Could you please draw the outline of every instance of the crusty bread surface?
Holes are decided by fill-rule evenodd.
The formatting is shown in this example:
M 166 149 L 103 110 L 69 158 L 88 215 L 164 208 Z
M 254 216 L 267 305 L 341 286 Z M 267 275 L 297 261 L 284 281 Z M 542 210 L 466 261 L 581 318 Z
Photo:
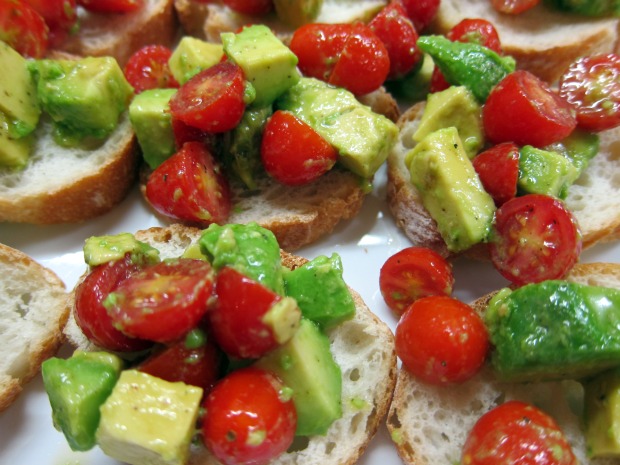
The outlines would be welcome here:
M 53 140 L 51 123 L 47 120 L 42 121 L 36 130 L 34 148 L 27 166 L 19 171 L 0 169 L 0 221 L 39 224 L 76 223 L 101 215 L 116 205 L 126 196 L 136 179 L 139 155 L 136 139 L 126 112 L 114 132 L 97 149 L 70 148 L 60 147 Z
M 56 353 L 63 340 L 63 329 L 69 313 L 66 302 L 68 296 L 63 282 L 55 273 L 41 265 L 22 252 L 0 243 L 0 268 L 2 276 L 0 298 L 0 333 L 2 337 L 3 356 L 0 360 L 0 412 L 9 407 L 22 391 L 25 384 L 38 374 L 42 362 Z
M 343 384 L 343 416 L 332 424 L 326 435 L 312 437 L 295 443 L 291 450 L 270 463 L 285 465 L 291 464 L 320 465 L 328 463 L 337 463 L 343 465 L 353 465 L 363 453 L 386 415 L 395 383 L 396 371 L 396 359 L 393 336 L 389 327 L 370 311 L 358 293 L 351 289 L 356 308 L 355 317 L 328 331 L 333 356 L 341 369 Z M 186 247 L 198 240 L 201 233 L 200 229 L 174 224 L 166 227 L 157 227 L 134 233 L 137 239 L 148 243 L 157 248 L 162 258 L 178 257 Z M 73 318 L 69 318 L 65 330 L 68 340 L 76 347 L 88 350 L 96 348 L 86 341 Z M 219 465 L 218 461 L 202 447 L 195 447 L 190 458 L 190 465 Z M 306 259 L 281 251 L 282 264 L 292 269 L 305 264 Z
M 527 12 L 517 15 L 509 15 L 496 12 L 488 1 L 472 0 L 442 0 L 435 20 L 431 27 L 434 32 L 444 34 L 464 18 L 481 18 L 489 20 L 497 29 L 504 52 L 516 59 L 518 68 L 529 70 L 547 82 L 555 82 L 574 60 L 582 56 L 618 51 L 620 45 L 619 32 L 620 18 L 594 18 L 555 11 L 542 2 Z
M 567 437 L 579 462 L 584 465 L 610 465 L 620 463 L 619 459 L 591 459 L 587 457 L 584 437 L 581 430 L 580 415 L 583 399 L 583 389 L 577 381 L 562 381 L 531 383 L 500 383 L 494 378 L 490 366 L 485 366 L 482 371 L 472 379 L 462 384 L 438 388 L 418 381 L 403 368 L 399 372 L 393 400 L 388 414 L 387 427 L 404 463 L 410 465 L 427 465 L 460 463 L 461 450 L 468 433 L 479 417 L 497 405 L 512 399 L 533 403 L 554 417 L 556 421 Z M 620 288 L 620 264 L 593 263 L 577 265 L 566 279 L 584 284 Z M 489 295 L 481 298 L 472 304 L 481 313 L 490 299 Z

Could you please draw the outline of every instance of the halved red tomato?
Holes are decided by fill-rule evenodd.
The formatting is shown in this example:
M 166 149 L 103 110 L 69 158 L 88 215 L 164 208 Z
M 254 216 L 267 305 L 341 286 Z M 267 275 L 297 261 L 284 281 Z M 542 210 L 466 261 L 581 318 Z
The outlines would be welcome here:
M 514 15 L 522 13 L 532 8 L 541 2 L 538 0 L 491 0 L 491 4 L 495 10 L 501 13 L 510 14 Z
M 480 153 L 473 158 L 472 163 L 477 173 L 484 188 L 493 198 L 496 206 L 500 206 L 509 200 L 515 197 L 517 193 L 517 183 L 519 175 L 519 148 L 514 143 L 506 142 L 494 146 Z
M 124 68 L 124 73 L 127 80 L 132 86 L 137 94 L 147 89 L 166 88 L 175 88 L 179 86 L 178 82 L 174 78 L 168 64 L 169 59 L 172 54 L 172 50 L 165 46 L 161 45 L 149 45 L 141 48 L 131 55 Z
M 19 53 L 26 57 L 35 58 L 42 58 L 47 51 L 49 43 L 49 29 L 43 17 L 30 5 L 24 1 L 20 0 L 0 0 L 0 39 L 16 50 Z

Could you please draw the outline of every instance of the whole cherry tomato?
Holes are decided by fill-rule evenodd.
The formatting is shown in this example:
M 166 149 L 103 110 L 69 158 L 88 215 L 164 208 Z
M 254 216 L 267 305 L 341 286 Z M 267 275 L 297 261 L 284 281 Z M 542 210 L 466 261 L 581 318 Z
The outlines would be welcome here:
M 137 10 L 143 6 L 145 0 L 77 0 L 78 4 L 91 12 L 100 13 L 129 13 Z
M 23 0 L 0 0 L 0 39 L 13 48 L 23 56 L 31 58 L 41 58 L 46 54 L 49 43 L 49 29 L 43 17 L 30 5 Z
M 287 450 L 292 443 L 296 429 L 297 417 L 290 391 L 273 373 L 254 367 L 249 367 L 233 371 L 214 386 L 204 401 L 205 414 L 202 428 L 204 444 L 223 465 L 234 465 L 245 464 L 264 465 Z
M 159 213 L 187 223 L 205 226 L 212 223 L 224 223 L 229 215 L 232 207 L 230 189 L 227 181 L 216 162 L 211 154 L 201 142 L 186 142 L 180 150 L 167 159 L 151 173 L 146 184 L 146 197 L 153 208 Z
M 577 223 L 572 214 L 560 200 L 549 196 L 537 194 L 529 194 L 506 201 L 497 211 L 493 228 L 490 249 L 492 263 L 502 276 L 514 283 L 520 285 L 552 279 L 561 279 L 576 263 L 582 248 L 581 237 Z
M 277 110 L 266 123 L 261 142 L 261 159 L 268 174 L 281 183 L 288 185 L 300 185 L 314 181 L 332 168 L 337 160 L 337 150 L 311 127 L 289 112 Z
M 423 32 L 435 17 L 440 6 L 440 0 L 400 0 L 406 11 L 408 16 L 415 26 L 416 30 L 420 33 Z
M 452 297 L 436 295 L 419 299 L 409 306 L 398 322 L 395 334 L 396 351 L 406 370 L 421 380 L 429 384 L 440 385 L 463 382 L 475 375 L 481 368 L 485 360 L 490 346 L 488 333 L 481 317 L 468 305 Z
M 519 147 L 510 142 L 505 142 L 494 146 L 480 153 L 473 158 L 472 163 L 477 173 L 484 188 L 493 198 L 496 206 L 500 206 L 509 200 L 515 197 L 517 193 L 517 183 L 519 175 Z
M 161 45 L 149 45 L 141 48 L 131 55 L 126 64 L 124 69 L 124 73 L 127 80 L 132 86 L 137 94 L 148 89 L 165 88 L 175 88 L 179 86 L 171 72 L 168 61 L 173 52 L 168 47 Z
M 408 247 L 387 258 L 380 271 L 379 283 L 381 293 L 388 307 L 398 315 L 402 314 L 413 302 L 421 298 L 433 295 L 451 295 L 454 282 L 451 264 L 439 254 L 431 249 L 420 247 Z
M 104 299 L 117 288 L 120 283 L 140 270 L 142 266 L 128 254 L 123 259 L 109 262 L 93 268 L 85 278 L 77 287 L 75 293 L 74 315 L 76 322 L 86 337 L 96 345 L 104 349 L 119 352 L 130 352 L 142 350 L 152 346 L 151 342 L 130 337 L 122 333 L 113 326 L 112 321 L 103 304 Z
M 577 123 L 571 105 L 551 90 L 548 85 L 531 73 L 524 70 L 518 70 L 509 74 L 496 85 L 489 95 L 483 107 L 483 123 L 485 132 L 489 140 L 495 143 L 506 142 L 513 142 L 519 146 L 530 145 L 537 147 L 542 147 L 561 140 L 568 136 L 574 129 Z
M 580 58 L 570 66 L 560 79 L 559 84 L 559 94 L 569 102 L 576 111 L 577 123 L 581 128 L 595 132 L 613 128 L 620 125 L 620 54 L 608 54 Z
M 243 14 L 252 15 L 263 15 L 268 13 L 272 11 L 274 7 L 273 0 L 224 0 L 223 3 L 233 10 Z
M 499 405 L 481 416 L 468 434 L 462 453 L 461 463 L 471 465 L 576 465 L 578 462 L 567 439 L 553 418 L 533 405 L 524 402 L 512 400 Z
M 495 10 L 501 13 L 510 14 L 514 15 L 522 13 L 532 8 L 541 2 L 538 0 L 491 0 L 491 4 Z
M 77 7 L 76 0 L 26 0 L 44 19 L 49 29 L 49 36 L 51 47 L 59 46 L 65 38 L 70 34 L 72 30 L 77 24 Z
M 200 72 L 183 84 L 171 99 L 169 104 L 172 117 L 182 121 L 188 125 L 209 132 L 218 133 L 230 130 L 237 126 L 241 119 L 245 110 L 244 96 L 245 88 L 245 79 L 242 68 L 229 61 L 219 63 Z
M 104 304 L 115 328 L 130 336 L 165 343 L 177 340 L 194 328 L 207 311 L 207 303 L 212 294 L 214 281 L 214 272 L 210 264 L 204 260 L 179 258 L 179 259 L 162 262 L 145 268 L 121 282 L 113 292 L 106 299 Z

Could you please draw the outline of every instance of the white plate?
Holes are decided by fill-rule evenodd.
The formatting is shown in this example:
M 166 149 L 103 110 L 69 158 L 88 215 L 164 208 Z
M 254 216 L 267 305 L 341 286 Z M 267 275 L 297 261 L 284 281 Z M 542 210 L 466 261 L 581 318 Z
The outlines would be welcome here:
M 380 267 L 389 256 L 410 244 L 395 226 L 385 203 L 385 169 L 378 172 L 374 191 L 365 201 L 362 214 L 353 220 L 341 224 L 333 234 L 313 245 L 296 252 L 310 259 L 321 254 L 339 253 L 343 258 L 345 280 L 359 292 L 371 309 L 393 329 L 396 321 L 385 305 L 379 291 L 378 280 Z M 82 244 L 88 236 L 134 231 L 162 224 L 148 209 L 136 188 L 122 204 L 105 216 L 83 224 L 56 226 L 0 225 L 0 242 L 24 251 L 44 265 L 54 270 L 65 282 L 68 288 L 72 287 L 84 270 Z M 106 457 L 97 449 L 86 453 L 77 453 L 70 451 L 63 436 L 53 428 L 50 407 L 39 376 L 25 390 L 16 403 L 0 415 L 0 465 L 110 465 L 118 463 Z M 454 264 L 455 278 L 455 295 L 465 301 L 470 301 L 506 283 L 489 264 L 458 259 Z M 380 463 L 384 465 L 397 465 L 402 464 L 389 440 L 384 426 L 358 464 L 365 465 Z M 598 261 L 620 262 L 620 243 L 612 245 L 598 246 L 583 253 L 581 260 L 589 262 Z

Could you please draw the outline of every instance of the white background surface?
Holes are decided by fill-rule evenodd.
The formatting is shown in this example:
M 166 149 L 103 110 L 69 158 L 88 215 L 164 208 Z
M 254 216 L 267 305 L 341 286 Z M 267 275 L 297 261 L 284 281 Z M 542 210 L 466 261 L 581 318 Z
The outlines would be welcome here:
M 383 168 L 377 175 L 373 193 L 366 198 L 361 215 L 350 221 L 341 224 L 332 235 L 309 247 L 296 251 L 298 255 L 310 258 L 323 254 L 339 253 L 343 259 L 345 280 L 362 295 L 368 306 L 394 329 L 396 321 L 385 305 L 379 291 L 378 282 L 380 267 L 390 255 L 411 244 L 396 228 L 385 203 L 385 172 Z M 58 274 L 70 290 L 85 268 L 82 251 L 84 240 L 90 236 L 134 231 L 164 224 L 152 214 L 136 188 L 125 201 L 111 212 L 93 221 L 77 225 L 41 226 L 0 224 L 0 242 L 23 251 Z M 112 465 L 118 463 L 106 457 L 97 449 L 87 453 L 71 452 L 62 435 L 53 428 L 48 400 L 39 375 L 27 387 L 16 403 L 0 415 L 0 465 Z M 489 264 L 458 259 L 454 264 L 455 280 L 455 296 L 468 302 L 506 283 Z M 401 462 L 389 440 L 386 430 L 382 427 L 358 465 L 397 465 Z M 620 244 L 598 245 L 582 254 L 581 261 L 588 262 L 601 261 L 620 262 Z

